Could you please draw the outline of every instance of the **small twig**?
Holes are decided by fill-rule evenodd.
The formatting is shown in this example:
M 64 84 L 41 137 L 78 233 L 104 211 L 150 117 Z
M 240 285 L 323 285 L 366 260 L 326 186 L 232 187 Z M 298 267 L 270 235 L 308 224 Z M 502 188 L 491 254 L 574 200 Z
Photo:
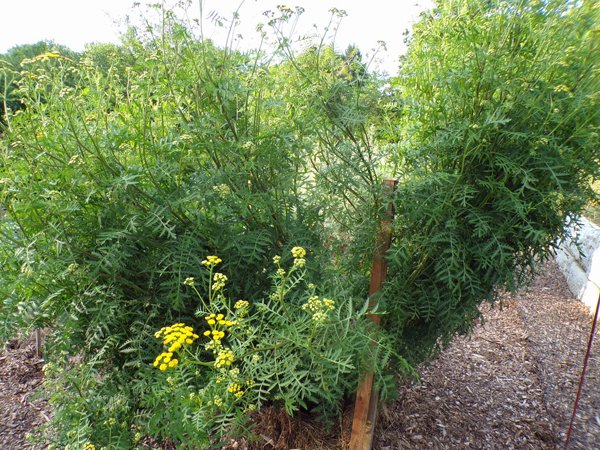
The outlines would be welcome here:
M 479 337 L 479 338 L 488 342 L 496 344 L 502 346 L 506 345 L 505 344 L 501 342 L 485 338 L 486 337 L 480 336 Z
M 591 351 L 593 340 L 597 325 L 598 314 L 600 306 L 600 294 L 599 294 L 589 339 L 585 356 L 575 401 L 571 418 L 569 427 L 567 433 L 565 445 L 565 450 L 567 450 L 569 446 L 574 423 L 575 418 L 579 403 L 581 392 L 584 384 L 584 380 L 585 374 Z

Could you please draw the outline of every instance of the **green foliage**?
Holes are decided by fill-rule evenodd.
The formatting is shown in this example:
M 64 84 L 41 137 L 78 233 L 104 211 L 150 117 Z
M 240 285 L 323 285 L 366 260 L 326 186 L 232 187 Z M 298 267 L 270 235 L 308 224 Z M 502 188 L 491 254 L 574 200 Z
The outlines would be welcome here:
M 3 337 L 18 328 L 50 326 L 54 331 L 47 354 L 76 356 L 82 360 L 81 370 L 73 367 L 73 383 L 61 379 L 65 371 L 52 377 L 62 393 L 76 386 L 89 386 L 84 395 L 92 405 L 100 405 L 113 395 L 126 395 L 129 422 L 111 445 L 131 440 L 131 425 L 161 436 L 185 441 L 201 423 L 199 418 L 189 422 L 190 403 L 178 393 L 194 377 L 182 370 L 183 381 L 165 387 L 148 369 L 158 348 L 147 344 L 155 331 L 168 323 L 191 322 L 198 307 L 196 295 L 182 283 L 198 270 L 203 255 L 220 254 L 232 297 L 265 302 L 256 342 L 275 339 L 267 318 L 287 330 L 289 343 L 276 354 L 304 374 L 288 370 L 278 385 L 270 377 L 281 360 L 275 359 L 256 378 L 261 390 L 260 402 L 277 401 L 292 411 L 320 403 L 324 419 L 338 408 L 357 380 L 356 344 L 370 348 L 363 326 L 348 325 L 361 317 L 365 296 L 356 298 L 342 289 L 343 278 L 336 277 L 330 250 L 340 239 L 329 223 L 336 200 L 343 198 L 367 219 L 375 214 L 368 208 L 362 212 L 356 198 L 376 198 L 364 185 L 365 180 L 378 184 L 370 163 L 364 159 L 358 134 L 366 131 L 357 90 L 369 88 L 371 97 L 376 93 L 375 83 L 359 70 L 357 56 L 349 66 L 328 46 L 319 47 L 297 57 L 283 45 L 276 63 L 260 52 L 240 53 L 197 39 L 166 10 L 164 22 L 128 37 L 120 48 L 92 46 L 78 61 L 59 54 L 33 59 L 24 65 L 17 95 L 25 107 L 11 115 L 2 146 L 1 200 L 7 213 L 0 230 L 5 244 L 1 246 Z M 305 315 L 289 316 L 267 301 L 272 279 L 265 269 L 275 254 L 289 254 L 289 249 L 301 243 L 312 250 L 304 278 L 345 299 L 332 335 L 343 337 L 333 348 L 304 349 L 299 332 L 306 331 Z M 63 422 L 54 438 L 59 445 L 89 438 L 102 443 L 106 433 L 100 424 L 112 418 L 99 407 L 82 408 L 80 395 L 52 396 Z M 163 422 L 169 414 L 178 414 L 173 430 Z M 337 217 L 349 230 L 352 212 Z M 341 190 L 338 182 L 344 178 L 357 186 Z M 328 378 L 318 379 L 309 369 L 316 367 Z M 297 352 L 304 355 L 294 366 L 290 363 Z M 354 172 L 349 163 L 362 166 Z
M 4 54 L 0 54 L 0 132 L 2 127 L 7 125 L 7 112 L 15 112 L 20 110 L 24 107 L 17 92 L 21 77 L 22 64 L 37 58 L 40 60 L 49 61 L 52 57 L 42 55 L 50 55 L 54 52 L 58 52 L 67 57 L 75 60 L 79 55 L 64 46 L 58 45 L 52 42 L 41 41 L 34 44 L 29 44 L 16 46 L 10 49 Z
M 156 381 L 143 396 L 146 415 L 144 421 L 148 434 L 174 439 L 187 445 L 203 448 L 222 443 L 230 436 L 247 432 L 248 412 L 267 404 L 279 404 L 289 413 L 308 409 L 325 419 L 340 413 L 344 398 L 356 389 L 358 382 L 357 373 L 368 368 L 378 371 L 381 362 L 390 358 L 385 346 L 388 340 L 374 329 L 366 319 L 367 302 L 357 311 L 351 299 L 340 292 L 334 294 L 335 301 L 316 295 L 317 286 L 304 283 L 304 258 L 302 254 L 289 268 L 277 262 L 270 294 L 264 300 L 251 303 L 243 300 L 233 301 L 224 294 L 223 274 L 209 263 L 210 275 L 207 289 L 196 289 L 194 278 L 188 278 L 185 283 L 199 295 L 200 307 L 193 327 L 177 324 L 163 328 L 155 335 L 164 342 L 165 351 L 155 359 Z
M 47 353 L 53 361 L 48 377 L 57 414 L 50 438 L 58 446 L 94 443 L 129 449 L 147 434 L 201 447 L 246 430 L 247 409 L 274 401 L 291 412 L 310 408 L 326 419 L 335 414 L 356 386 L 359 374 L 375 368 L 379 386 L 389 394 L 391 376 L 382 369 L 392 366 L 406 373 L 448 343 L 455 334 L 471 330 L 481 303 L 528 280 L 538 260 L 548 257 L 564 235 L 564 228 L 594 196 L 589 184 L 598 176 L 598 11 L 589 3 L 444 0 L 416 25 L 398 77 L 383 81 L 370 74 L 357 48 L 340 55 L 324 40 L 297 53 L 283 30 L 297 12 L 283 6 L 269 16 L 269 26 L 279 45 L 270 54 L 260 50 L 243 53 L 194 36 L 195 29 L 178 22 L 175 13 L 156 6 L 161 21 L 129 32 L 120 46 L 90 46 L 79 59 L 64 53 L 43 54 L 20 61 L 19 82 L 10 86 L 23 108 L 9 111 L 0 147 L 0 199 L 4 214 L 0 222 L 0 310 L 3 338 L 24 327 L 52 327 Z M 398 177 L 388 275 L 379 310 L 384 316 L 384 331 L 377 333 L 363 321 L 371 258 L 387 200 L 381 191 L 382 177 Z M 215 349 L 203 347 L 211 313 L 245 323 L 244 334 L 229 333 L 221 344 L 231 350 L 239 373 L 217 371 Z M 153 333 L 174 322 L 192 325 L 199 336 L 179 349 L 163 352 Z M 205 254 L 222 256 L 228 296 L 211 297 L 213 289 L 194 289 L 215 282 L 211 271 L 199 271 Z M 302 267 L 295 267 L 289 252 L 300 244 L 311 250 Z M 247 316 L 239 317 L 232 299 L 247 299 L 252 306 Z M 277 254 L 283 272 L 272 276 L 268 268 Z M 312 283 L 333 300 L 335 308 L 316 295 Z M 327 320 L 314 320 L 320 311 Z
M 564 236 L 564 225 L 576 220 L 586 202 L 594 196 L 588 181 L 598 176 L 599 76 L 600 49 L 597 35 L 598 11 L 588 3 L 577 5 L 560 1 L 540 2 L 443 1 L 415 27 L 408 54 L 403 61 L 396 84 L 404 106 L 404 117 L 398 128 L 401 142 L 394 156 L 401 182 L 396 197 L 397 219 L 394 224 L 395 245 L 389 254 L 391 276 L 387 288 L 388 327 L 397 331 L 403 354 L 418 362 L 439 345 L 447 343 L 455 333 L 469 332 L 482 300 L 493 300 L 496 292 L 522 285 L 539 260 L 549 257 Z
M 93 364 L 85 364 L 72 358 L 68 360 L 62 358 L 52 363 L 47 363 L 44 369 L 46 380 L 43 390 L 44 395 L 54 407 L 52 421 L 44 426 L 45 438 L 42 442 L 52 441 L 48 449 L 82 449 L 88 443 L 108 443 L 110 449 L 132 449 L 132 442 L 137 442 L 141 437 L 131 425 L 131 420 L 135 415 L 132 400 L 133 396 L 130 387 L 131 381 L 127 375 L 116 368 L 101 369 Z M 112 383 L 106 382 L 107 378 L 112 379 Z M 99 444 L 96 448 L 102 448 Z

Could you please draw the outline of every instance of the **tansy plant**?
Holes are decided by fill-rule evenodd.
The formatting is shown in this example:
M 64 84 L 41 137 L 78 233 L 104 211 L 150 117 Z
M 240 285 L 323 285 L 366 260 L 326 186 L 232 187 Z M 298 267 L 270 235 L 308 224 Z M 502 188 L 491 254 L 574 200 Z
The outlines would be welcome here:
M 167 351 L 160 354 L 154 361 L 154 366 L 159 368 L 162 371 L 174 367 L 178 364 L 178 359 L 174 358 L 174 353 L 181 349 L 185 345 L 191 345 L 199 336 L 193 332 L 193 328 L 182 323 L 177 323 L 171 326 L 165 327 L 155 333 L 155 338 L 163 338 L 163 346 L 168 347 Z
M 326 413 L 337 411 L 344 396 L 356 388 L 359 370 L 366 365 L 373 367 L 373 359 L 383 357 L 381 345 L 374 345 L 373 331 L 362 317 L 366 307 L 357 312 L 348 299 L 334 300 L 317 295 L 317 286 L 305 282 L 307 250 L 299 246 L 291 248 L 292 264 L 284 264 L 281 255 L 273 258 L 272 290 L 266 299 L 259 300 L 232 300 L 227 297 L 227 275 L 216 270 L 222 260 L 216 256 L 209 256 L 201 263 L 209 273 L 208 282 L 204 289 L 199 288 L 191 276 L 183 282 L 197 293 L 201 304 L 196 314 L 200 320 L 194 327 L 179 323 L 160 329 L 154 336 L 162 340 L 165 350 L 154 361 L 154 367 L 171 374 L 166 377 L 167 385 L 177 386 L 177 395 L 189 411 L 193 421 L 205 429 L 207 440 L 219 440 L 229 433 L 248 417 L 248 412 L 267 404 L 282 404 L 290 414 L 299 409 L 313 408 Z

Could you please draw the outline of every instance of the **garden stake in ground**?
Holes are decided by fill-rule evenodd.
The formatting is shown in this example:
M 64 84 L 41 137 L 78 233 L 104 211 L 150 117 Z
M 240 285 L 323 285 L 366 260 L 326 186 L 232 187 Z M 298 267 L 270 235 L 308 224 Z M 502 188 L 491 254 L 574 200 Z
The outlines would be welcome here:
M 598 317 L 600 306 L 600 294 L 599 294 L 591 327 L 589 339 L 584 359 L 576 396 L 573 408 L 573 410 L 568 430 L 566 435 L 565 450 L 568 450 L 578 407 L 582 390 L 584 383 L 584 379 L 588 364 L 591 352 L 594 336 L 597 326 Z
M 374 374 L 369 372 L 361 382 L 357 391 L 350 443 L 350 450 L 371 450 L 377 410 L 378 396 L 373 387 Z M 389 201 L 387 213 L 383 220 L 376 250 L 373 257 L 369 293 L 370 299 L 369 310 L 373 311 L 376 306 L 376 302 L 373 297 L 380 291 L 386 276 L 387 266 L 385 255 L 391 244 L 391 224 L 394 214 L 393 202 Z M 397 180 L 384 180 L 384 197 L 392 197 L 397 183 Z M 382 317 L 378 314 L 369 314 L 368 318 L 378 325 Z

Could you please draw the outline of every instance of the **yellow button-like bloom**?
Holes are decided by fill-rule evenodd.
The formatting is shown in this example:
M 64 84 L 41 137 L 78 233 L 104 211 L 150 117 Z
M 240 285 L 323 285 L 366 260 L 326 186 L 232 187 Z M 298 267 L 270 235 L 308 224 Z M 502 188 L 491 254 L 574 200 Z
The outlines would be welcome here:
M 225 332 L 223 331 L 217 330 L 213 330 L 212 333 L 213 339 L 216 340 L 221 340 L 225 336 Z
M 306 252 L 304 248 L 302 247 L 297 246 L 292 248 L 291 252 L 294 258 L 299 259 L 303 258 L 306 256 Z
M 235 357 L 233 353 L 230 349 L 222 349 L 218 354 L 214 364 L 216 368 L 229 367 L 235 361 Z
M 249 307 L 249 302 L 245 300 L 239 300 L 235 303 L 234 308 L 237 309 L 244 309 Z
M 206 259 L 201 262 L 202 265 L 206 267 L 213 267 L 221 263 L 222 261 L 219 257 L 212 255 L 211 256 L 207 256 Z

